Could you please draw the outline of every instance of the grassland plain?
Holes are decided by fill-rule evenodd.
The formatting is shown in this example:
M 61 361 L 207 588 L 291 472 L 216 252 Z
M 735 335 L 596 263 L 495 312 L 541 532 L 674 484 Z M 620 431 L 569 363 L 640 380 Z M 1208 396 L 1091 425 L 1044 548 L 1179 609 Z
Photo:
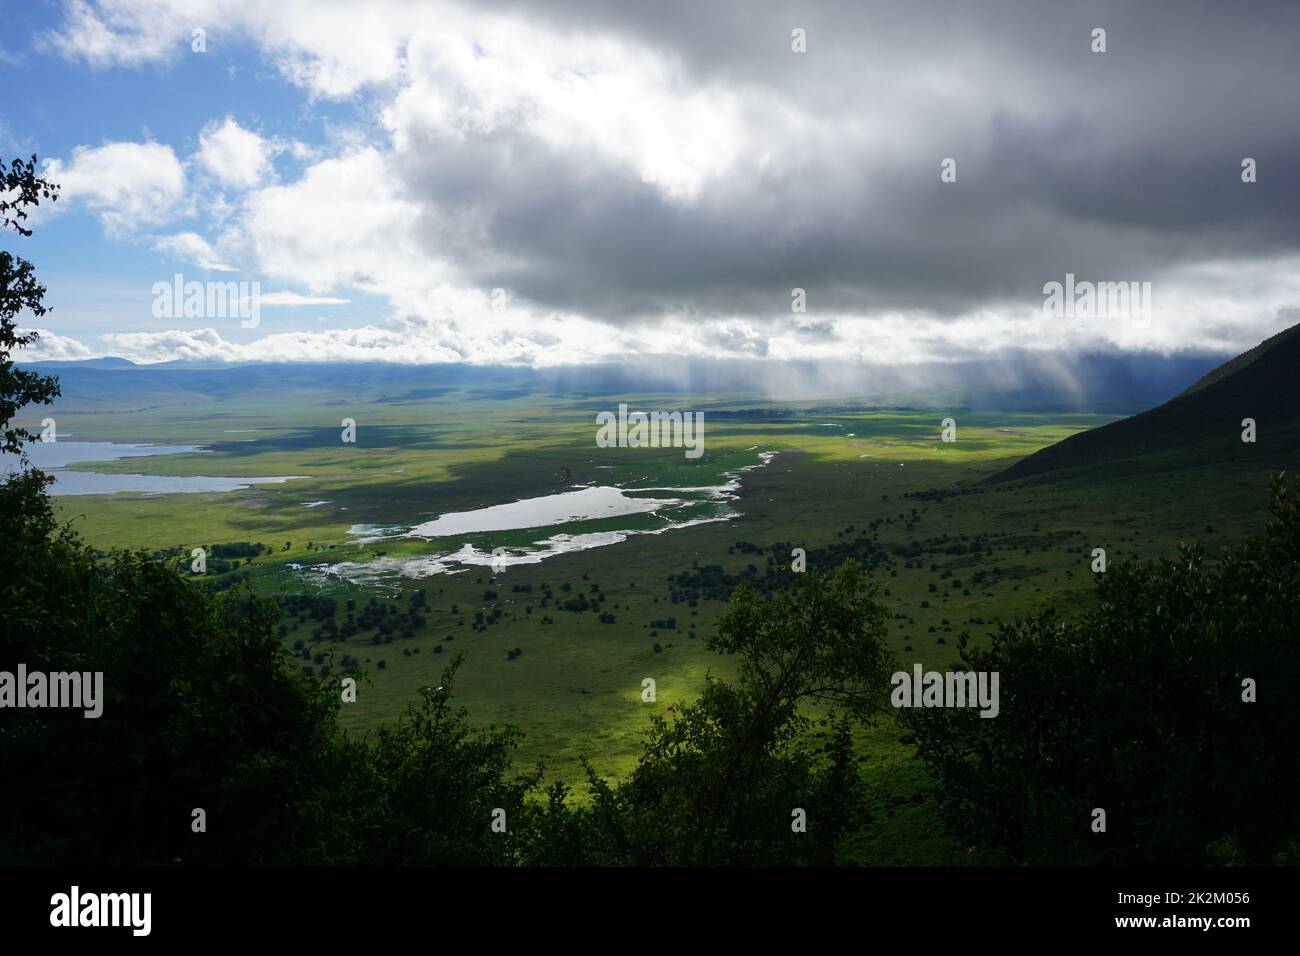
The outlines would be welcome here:
M 260 592 L 281 597 L 292 610 L 282 630 L 286 647 L 313 673 L 344 658 L 363 675 L 358 701 L 343 708 L 343 726 L 360 735 L 401 714 L 455 653 L 464 656 L 455 694 L 477 722 L 517 724 L 526 734 L 518 761 L 585 790 L 580 755 L 609 777 L 631 768 L 651 715 L 696 697 L 707 673 L 729 676 L 732 664 L 702 646 L 737 577 L 777 586 L 793 572 L 772 545 L 808 548 L 810 568 L 855 555 L 867 561 L 891 617 L 889 646 L 902 664 L 947 665 L 963 630 L 979 643 L 998 622 L 1054 605 L 1068 615 L 1092 601 L 1091 550 L 1103 546 L 1109 559 L 1171 555 L 1182 540 L 1224 541 L 1253 529 L 1266 508 L 1265 475 L 1287 464 L 1267 457 L 1165 470 L 1118 465 L 992 486 L 985 480 L 1031 452 L 1111 417 L 875 408 L 827 403 L 788 405 L 723 396 L 475 394 L 433 390 L 437 395 L 404 401 L 339 402 L 322 392 L 216 400 L 195 406 L 57 412 L 61 437 L 207 446 L 210 452 L 95 464 L 94 470 L 174 475 L 305 476 L 287 483 L 222 494 L 118 495 L 59 498 L 63 512 L 95 547 L 177 551 L 221 543 L 262 542 L 267 548 L 239 568 Z M 742 473 L 731 520 L 632 536 L 617 544 L 563 554 L 494 574 L 485 566 L 419 578 L 390 575 L 365 583 L 310 571 L 322 565 L 454 551 L 467 541 L 484 550 L 536 540 L 526 531 L 463 535 L 450 542 L 411 539 L 358 542 L 354 526 L 409 526 L 447 512 L 467 511 L 594 483 L 632 488 L 714 487 L 765 451 L 777 453 L 768 464 Z M 847 861 L 887 864 L 986 862 L 978 848 L 957 847 L 938 825 L 924 772 L 891 718 L 861 736 L 872 793 L 872 824 L 848 843 Z M 706 453 L 691 461 L 679 449 L 596 448 L 594 414 L 623 400 L 643 408 L 688 408 L 706 412 Z M 547 534 L 600 530 L 589 522 L 545 528 Z M 357 443 L 341 442 L 341 419 L 357 421 Z M 940 441 L 941 419 L 957 421 L 957 441 Z M 646 676 L 658 684 L 653 705 L 640 700 Z M 646 528 L 644 517 L 617 521 L 620 528 Z

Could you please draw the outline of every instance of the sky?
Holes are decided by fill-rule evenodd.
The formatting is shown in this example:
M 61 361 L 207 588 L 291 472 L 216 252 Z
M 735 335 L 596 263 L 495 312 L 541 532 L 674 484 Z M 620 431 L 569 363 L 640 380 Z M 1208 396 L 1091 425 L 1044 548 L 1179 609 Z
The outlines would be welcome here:
M 39 157 L 62 197 L 33 215 L 34 237 L 6 239 L 6 247 L 32 261 L 49 289 L 41 341 L 22 358 L 67 359 L 453 362 L 553 366 L 676 358 L 810 364 L 956 362 L 1028 351 L 1052 361 L 1086 353 L 1235 353 L 1300 320 L 1300 123 L 1300 4 L 1259 2 L 765 2 L 761 0 L 460 2 L 320 0 L 0 0 L 0 153 Z M 168 287 L 180 282 L 248 282 L 260 307 L 256 327 L 226 314 L 158 314 L 159 282 Z M 1079 317 L 1045 311 L 1045 285 L 1076 281 L 1150 283 L 1150 308 Z

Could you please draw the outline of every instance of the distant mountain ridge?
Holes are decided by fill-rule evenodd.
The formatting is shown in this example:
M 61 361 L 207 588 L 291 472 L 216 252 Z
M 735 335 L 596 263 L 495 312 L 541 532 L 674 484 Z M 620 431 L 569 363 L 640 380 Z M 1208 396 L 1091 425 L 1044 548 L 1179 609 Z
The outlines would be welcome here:
M 1204 375 L 1181 393 L 1156 408 L 1071 437 L 1027 457 L 988 480 L 999 482 L 1060 471 L 1085 469 L 1131 460 L 1172 467 L 1216 461 L 1235 461 L 1253 455 L 1300 451 L 1300 324 L 1279 333 Z M 1242 441 L 1243 419 L 1254 419 L 1257 439 L 1253 444 Z
M 538 368 L 457 364 L 411 365 L 388 363 L 229 363 L 176 361 L 142 366 L 120 358 L 19 363 L 60 378 L 64 407 L 101 408 L 126 404 L 140 407 L 178 401 L 211 401 L 226 397 L 312 392 L 321 400 L 417 400 L 460 389 L 521 389 L 598 397 L 634 393 L 735 395 L 770 401 L 850 399 L 891 406 L 1018 411 L 1132 413 L 1168 399 L 1222 363 L 1222 356 L 1200 354 L 1112 353 L 1061 353 L 1012 350 L 960 361 L 906 364 L 875 362 L 818 363 L 770 360 L 729 361 L 667 356 L 646 357 L 635 362 Z
M 30 366 L 44 372 L 49 370 L 71 368 L 131 369 L 144 367 L 124 358 L 118 357 L 100 357 L 100 358 L 69 360 L 47 360 L 29 363 L 18 363 Z

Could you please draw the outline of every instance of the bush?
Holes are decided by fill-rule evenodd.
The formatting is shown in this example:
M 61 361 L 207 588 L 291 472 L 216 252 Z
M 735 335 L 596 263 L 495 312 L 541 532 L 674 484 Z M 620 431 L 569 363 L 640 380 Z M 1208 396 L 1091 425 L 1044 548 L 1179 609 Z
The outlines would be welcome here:
M 905 712 L 922 754 L 940 781 L 943 812 L 956 831 L 972 843 L 999 848 L 1015 860 L 1032 863 L 1205 864 L 1222 858 L 1228 846 L 1237 862 L 1266 864 L 1285 854 L 1300 831 L 1300 759 L 1296 759 L 1300 728 L 1300 648 L 1300 482 L 1287 485 L 1279 477 L 1272 482 L 1271 518 L 1260 536 L 1224 550 L 1216 563 L 1208 562 L 1199 545 L 1181 548 L 1175 561 L 1116 561 L 1097 580 L 1099 606 L 1075 621 L 1061 621 L 1053 610 L 1000 628 L 987 650 L 973 649 L 960 637 L 961 659 L 972 669 L 1000 673 L 1001 709 L 996 719 L 981 719 L 975 709 L 913 709 Z M 1091 833 L 1091 811 L 1098 806 L 1107 812 L 1107 833 Z M 1258 702 L 1244 702 L 1243 681 L 1258 681 Z
M 868 720 L 880 704 L 890 662 L 881 645 L 886 618 L 859 566 L 850 560 L 834 573 L 798 575 L 792 590 L 765 598 L 745 583 L 739 586 L 706 646 L 738 657 L 736 686 L 709 678 L 700 701 L 670 710 L 671 720 L 656 716 L 632 776 L 613 787 L 586 764 L 594 798 L 589 806 L 565 809 L 563 788 L 551 789 L 549 805 L 536 821 L 538 845 L 532 851 L 535 862 L 655 865 L 785 865 L 834 863 L 841 836 L 864 821 L 861 785 L 851 734 L 852 724 Z M 831 740 L 819 749 L 806 737 L 812 721 L 802 713 L 808 704 L 825 707 Z M 791 810 L 804 808 L 809 820 L 807 833 L 792 833 Z
M 279 613 L 272 602 L 255 598 L 242 586 L 211 595 L 145 555 L 120 553 L 101 563 L 65 529 L 58 528 L 37 474 L 12 477 L 0 491 L 0 670 L 25 662 L 29 670 L 103 672 L 103 716 L 85 720 L 80 710 L 0 710 L 0 779 L 24 782 L 0 791 L 0 863 L 59 863 L 262 862 L 319 859 L 314 852 L 331 828 L 312 808 L 335 783 L 341 749 L 331 743 L 336 696 L 308 678 L 282 650 L 274 630 Z M 202 805 L 223 826 L 196 838 L 187 825 L 189 808 Z

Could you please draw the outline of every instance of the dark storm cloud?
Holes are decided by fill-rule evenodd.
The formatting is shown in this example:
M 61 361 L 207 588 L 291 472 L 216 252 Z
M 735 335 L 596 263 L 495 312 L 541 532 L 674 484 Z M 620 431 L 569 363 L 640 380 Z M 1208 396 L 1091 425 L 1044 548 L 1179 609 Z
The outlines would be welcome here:
M 1043 283 L 1071 271 L 1083 278 L 1151 280 L 1175 266 L 1294 253 L 1300 243 L 1300 138 L 1293 105 L 1300 64 L 1300 5 L 1293 3 L 800 3 L 499 3 L 545 28 L 622 35 L 680 66 L 684 89 L 743 97 L 749 143 L 725 175 L 705 180 L 690 199 L 668 197 L 626 164 L 582 146 L 543 142 L 522 125 L 471 133 L 454 144 L 416 124 L 397 159 L 408 192 L 432 203 L 425 240 L 486 286 L 501 286 L 543 305 L 615 320 L 686 309 L 707 315 L 788 316 L 791 287 L 807 288 L 811 311 L 928 310 L 942 315 L 1008 303 L 1037 306 Z M 1244 156 L 1258 160 L 1260 181 L 1247 187 L 1239 181 Z M 938 165 L 945 156 L 958 160 L 958 183 L 941 184 Z M 808 53 L 790 53 L 790 29 L 808 30 Z M 1089 51 L 1091 28 L 1107 29 L 1107 53 Z M 763 126 L 764 119 L 787 113 L 809 123 Z

